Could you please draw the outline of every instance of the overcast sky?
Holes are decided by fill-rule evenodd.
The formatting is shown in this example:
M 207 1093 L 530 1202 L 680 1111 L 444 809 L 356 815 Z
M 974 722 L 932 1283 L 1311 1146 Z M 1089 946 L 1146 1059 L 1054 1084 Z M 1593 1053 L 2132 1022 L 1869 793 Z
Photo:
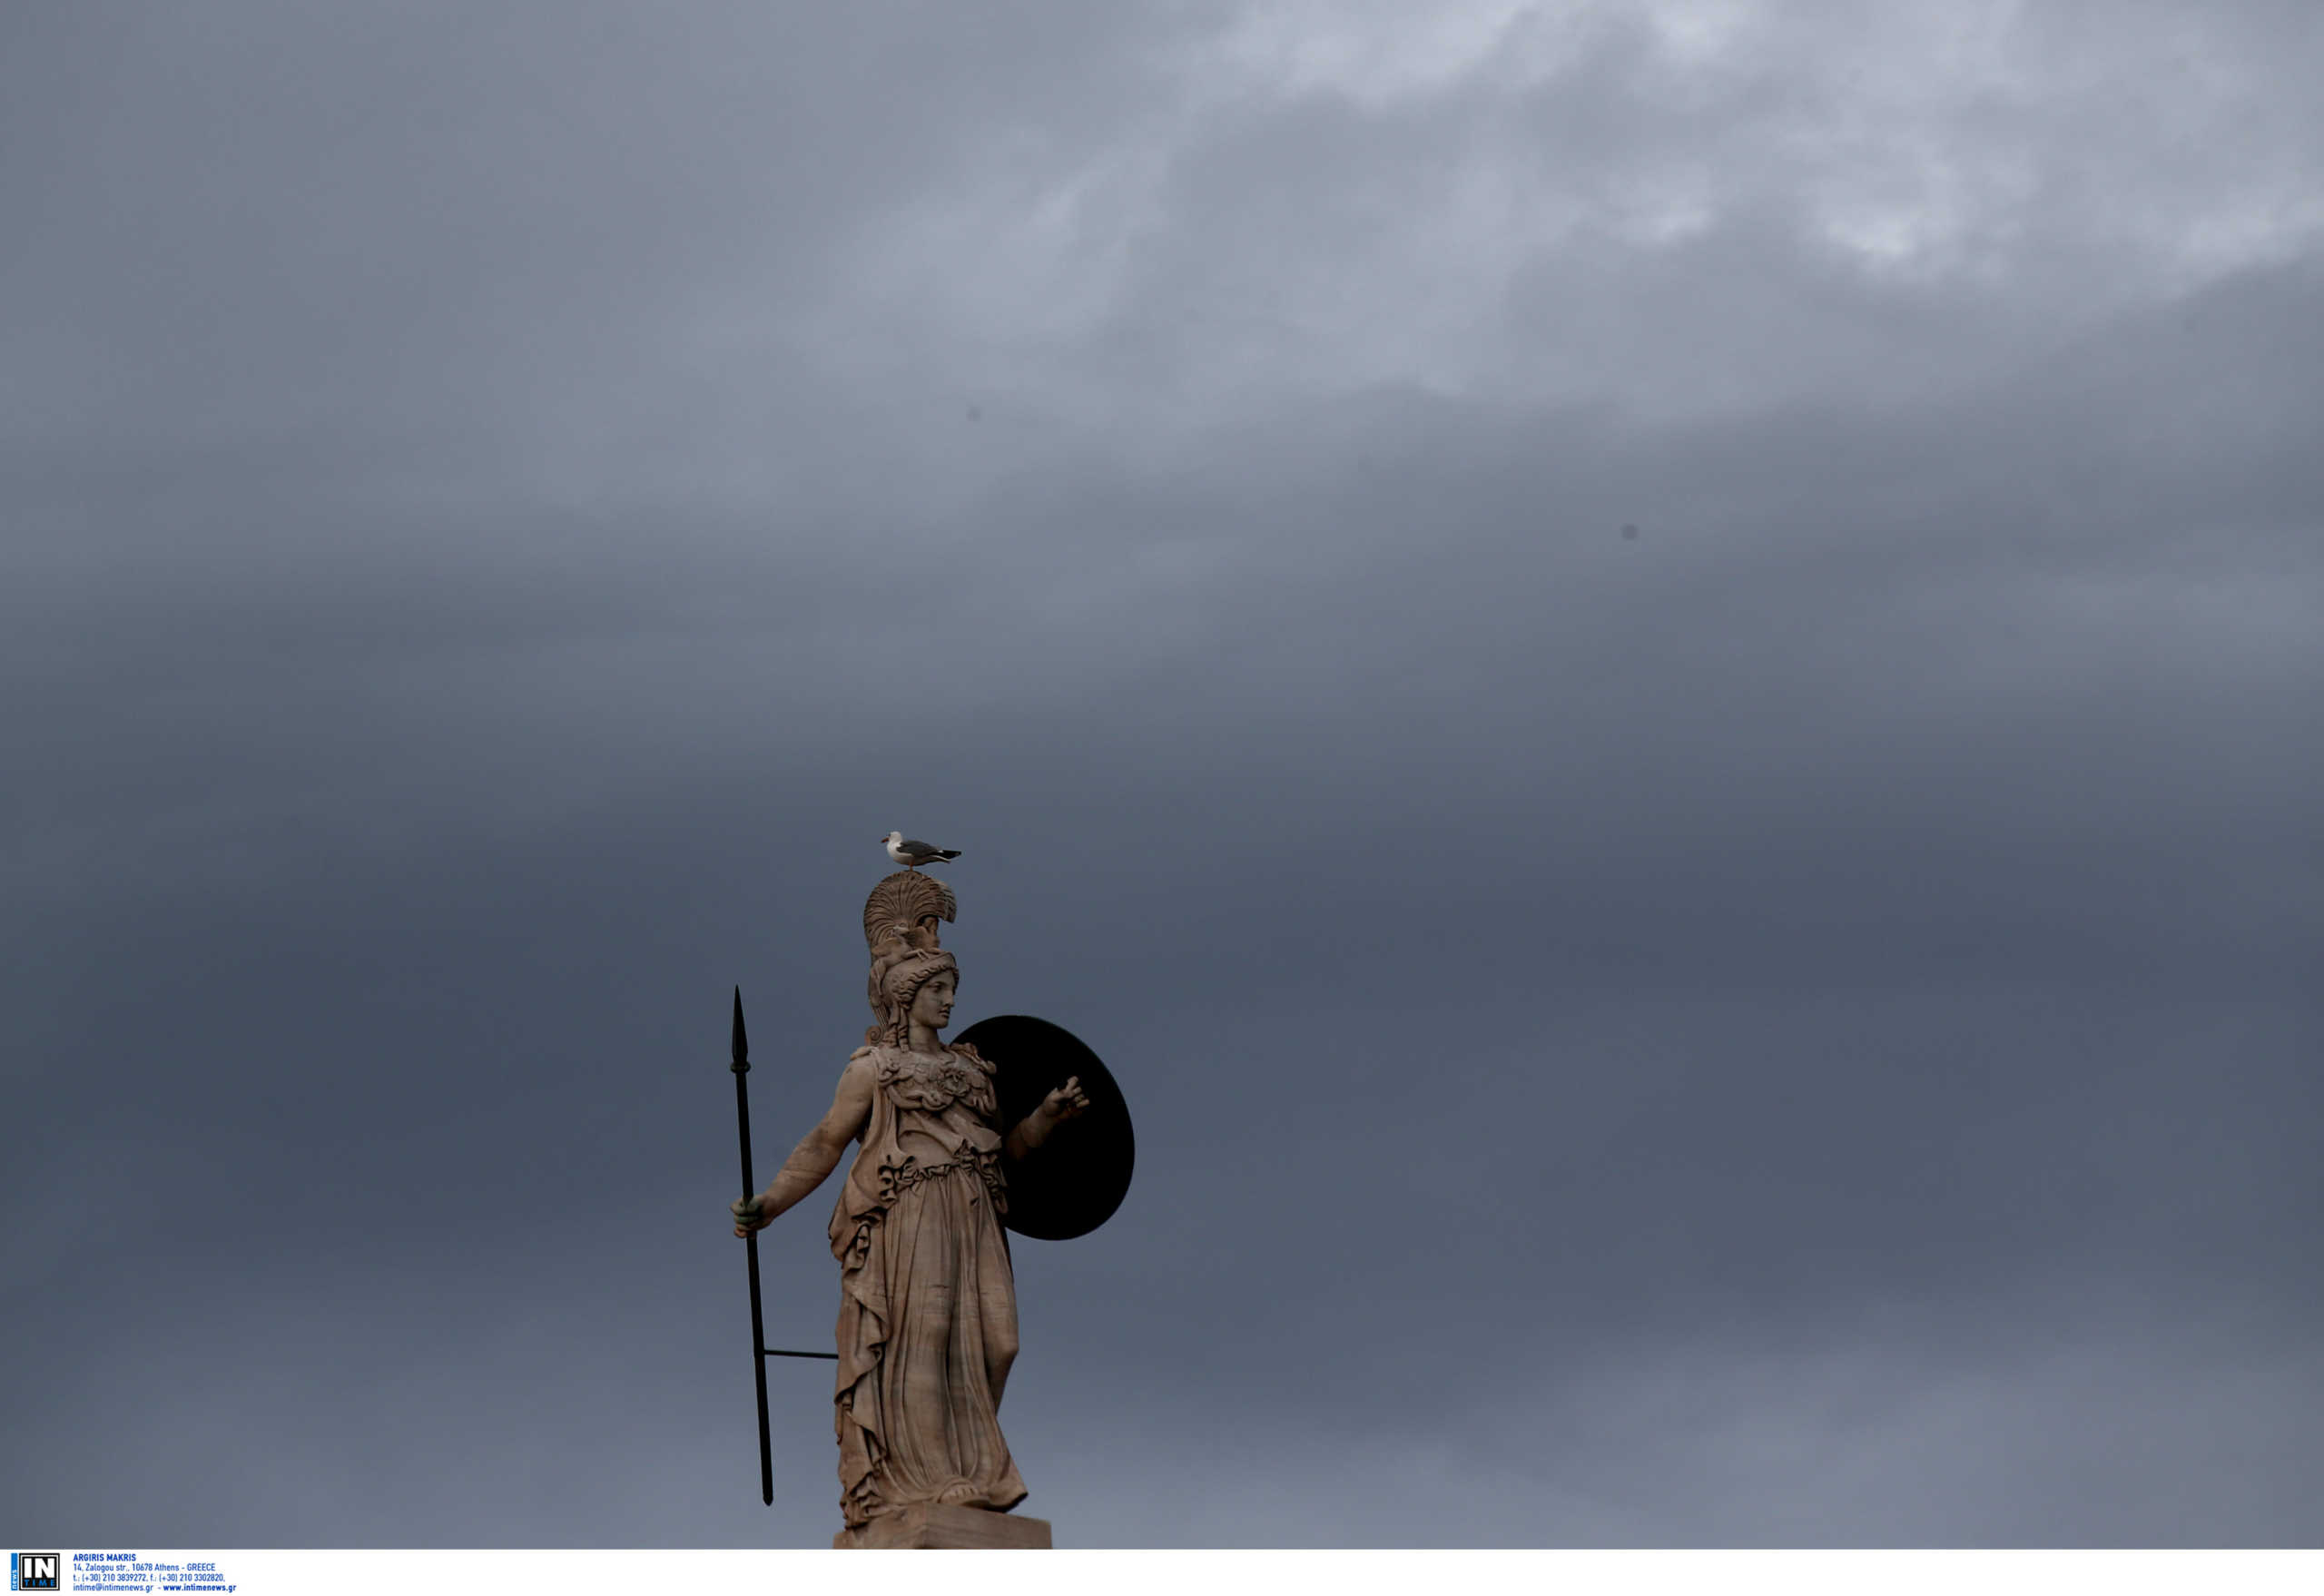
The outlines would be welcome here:
M 866 1020 L 859 915 L 891 827 L 958 847 L 960 1020 L 1020 1011 L 1067 1024 L 1107 1059 L 1137 1116 L 1137 1184 L 1098 1234 L 1016 1247 L 1024 1346 L 1001 1418 L 1059 1546 L 2315 1545 L 2324 1476 L 2324 12 L 2309 0 L 2072 3 L 613 5 L 11 2 L 0 17 L 0 870 L 5 876 L 1 1534 L 77 1546 L 822 1546 L 838 1523 L 828 1364 L 773 1363 L 776 1506 L 759 1504 L 726 1026 L 730 987 L 749 1004 L 761 1180 L 818 1116 Z M 838 1302 L 820 1193 L 763 1239 L 769 1341 L 826 1345 Z

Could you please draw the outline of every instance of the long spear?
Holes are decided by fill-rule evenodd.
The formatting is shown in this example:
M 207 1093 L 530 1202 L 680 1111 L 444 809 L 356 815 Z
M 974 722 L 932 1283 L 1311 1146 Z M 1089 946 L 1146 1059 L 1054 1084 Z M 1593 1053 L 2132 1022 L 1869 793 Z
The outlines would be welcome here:
M 771 1506 L 773 1493 L 770 1433 L 764 1358 L 773 1356 L 837 1361 L 838 1354 L 764 1348 L 763 1317 L 755 1231 L 746 1236 L 752 1319 L 752 1339 L 758 1412 L 760 1454 L 763 1503 Z M 732 1030 L 732 1069 L 735 1077 L 743 1197 L 748 1201 L 757 1191 L 753 1175 L 745 1076 L 750 1069 L 743 1010 L 737 985 L 734 995 Z
M 753 1372 L 756 1388 L 759 1448 L 763 1504 L 772 1506 L 773 1495 L 771 1446 L 758 1257 L 754 1230 L 746 1236 Z M 736 1086 L 743 1201 L 750 1201 L 758 1192 L 753 1173 L 746 1078 L 750 1068 L 743 1009 L 737 985 L 734 992 L 732 1026 L 732 1068 Z

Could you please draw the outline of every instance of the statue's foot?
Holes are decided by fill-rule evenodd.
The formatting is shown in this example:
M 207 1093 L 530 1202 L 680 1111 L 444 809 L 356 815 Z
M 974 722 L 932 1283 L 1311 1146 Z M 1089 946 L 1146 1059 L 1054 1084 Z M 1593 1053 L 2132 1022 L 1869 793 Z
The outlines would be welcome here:
M 960 1482 L 946 1488 L 937 1499 L 940 1503 L 958 1505 L 974 1503 L 981 1505 L 984 1492 L 980 1487 L 970 1482 Z

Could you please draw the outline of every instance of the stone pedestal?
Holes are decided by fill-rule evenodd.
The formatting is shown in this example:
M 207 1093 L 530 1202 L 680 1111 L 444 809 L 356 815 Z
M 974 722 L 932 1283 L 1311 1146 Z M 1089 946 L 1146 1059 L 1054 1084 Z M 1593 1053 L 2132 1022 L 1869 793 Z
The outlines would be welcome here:
M 911 1505 L 874 1518 L 860 1530 L 842 1530 L 832 1541 L 833 1549 L 909 1549 L 1044 1550 L 1052 1548 L 1051 1527 L 1048 1521 L 965 1506 L 932 1503 Z

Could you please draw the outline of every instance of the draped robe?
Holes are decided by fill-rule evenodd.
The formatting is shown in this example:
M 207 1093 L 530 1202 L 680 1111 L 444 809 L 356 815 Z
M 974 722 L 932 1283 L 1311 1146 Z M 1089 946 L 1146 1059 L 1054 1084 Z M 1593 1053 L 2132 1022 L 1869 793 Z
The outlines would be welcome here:
M 842 1269 L 835 1415 L 843 1514 L 851 1530 L 900 1506 L 938 1502 L 1008 1511 L 1028 1493 L 998 1427 L 997 1410 L 1019 1345 L 1013 1277 L 1000 1217 L 1006 1212 L 1002 1138 L 990 1066 L 964 1046 L 928 1054 L 883 1046 L 867 1049 L 876 1076 L 870 1117 L 830 1225 L 830 1239 Z

